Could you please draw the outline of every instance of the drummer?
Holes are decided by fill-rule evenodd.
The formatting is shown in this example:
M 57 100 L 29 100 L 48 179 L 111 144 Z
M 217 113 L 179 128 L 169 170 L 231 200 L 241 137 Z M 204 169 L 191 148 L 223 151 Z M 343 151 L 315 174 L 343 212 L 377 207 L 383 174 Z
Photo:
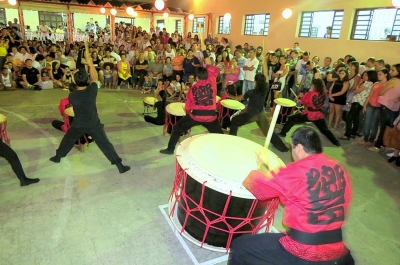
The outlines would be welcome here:
M 153 106 L 153 110 L 157 109 L 157 115 L 158 116 L 154 117 L 148 115 L 144 116 L 144 120 L 147 122 L 157 125 L 164 125 L 165 121 L 165 107 L 170 103 L 166 101 L 167 97 L 167 92 L 164 90 L 159 90 L 157 94 L 157 100 L 155 97 L 155 102 Z
M 268 122 L 266 116 L 264 112 L 264 100 L 266 96 L 268 91 L 268 87 L 266 82 L 266 78 L 264 74 L 259 73 L 255 75 L 255 89 L 249 90 L 243 95 L 233 96 L 235 95 L 229 95 L 229 97 L 239 100 L 243 99 L 248 101 L 246 108 L 237 115 L 232 118 L 229 131 L 230 135 L 237 135 L 238 130 L 239 126 L 240 126 L 256 121 L 265 136 L 269 128 Z M 271 142 L 276 149 L 282 152 L 286 152 L 290 150 L 289 149 L 278 136 L 274 131 Z
M 295 162 L 289 164 L 278 172 L 269 172 L 268 164 L 262 151 L 259 159 L 264 162 L 263 171 L 255 170 L 250 173 L 242 184 L 260 200 L 266 200 L 278 197 L 285 206 L 283 222 L 288 229 L 286 233 L 266 233 L 254 235 L 243 235 L 233 240 L 228 265 L 265 264 L 275 265 L 290 264 L 303 265 L 320 264 L 355 265 L 354 261 L 342 238 L 342 229 L 351 198 L 351 189 L 347 172 L 340 164 L 323 154 L 321 141 L 316 131 L 312 127 L 303 126 L 295 131 L 292 135 L 292 155 Z
M 208 56 L 207 52 L 203 52 L 206 67 L 199 67 L 196 69 L 197 81 L 188 91 L 185 107 L 186 114 L 174 127 L 167 148 L 159 151 L 163 154 L 173 154 L 176 145 L 182 133 L 197 125 L 202 125 L 207 128 L 210 133 L 223 133 L 221 126 L 217 118 L 216 111 L 216 94 L 217 92 L 216 79 L 219 74 L 220 70 L 212 64 Z
M 302 97 L 301 102 L 306 108 L 302 113 L 295 114 L 290 116 L 286 122 L 279 135 L 286 138 L 286 135 L 295 124 L 305 123 L 310 121 L 314 123 L 320 131 L 322 133 L 336 146 L 340 146 L 340 143 L 338 139 L 329 129 L 326 124 L 324 112 L 324 102 L 326 95 L 324 87 L 324 83 L 322 79 L 313 79 L 312 83 L 311 90 Z

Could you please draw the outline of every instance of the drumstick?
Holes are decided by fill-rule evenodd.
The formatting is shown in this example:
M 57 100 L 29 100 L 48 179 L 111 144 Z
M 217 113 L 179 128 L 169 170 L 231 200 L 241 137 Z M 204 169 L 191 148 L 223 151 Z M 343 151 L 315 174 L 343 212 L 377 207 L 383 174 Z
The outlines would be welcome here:
M 280 112 L 281 106 L 280 104 L 276 104 L 276 105 L 271 122 L 269 128 L 266 138 L 265 142 L 264 147 L 268 149 L 274 130 L 278 117 L 278 116 Z
M 290 90 L 294 96 L 296 99 L 297 97 L 297 95 L 292 89 L 291 87 Z

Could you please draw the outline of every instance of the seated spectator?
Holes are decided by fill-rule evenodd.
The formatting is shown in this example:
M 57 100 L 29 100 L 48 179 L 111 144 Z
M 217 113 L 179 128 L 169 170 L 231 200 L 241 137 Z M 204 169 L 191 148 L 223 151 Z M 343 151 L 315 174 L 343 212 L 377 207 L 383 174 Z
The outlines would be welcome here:
M 171 58 L 169 57 L 167 57 L 165 61 L 165 63 L 163 69 L 163 80 L 167 80 L 171 81 L 173 77 L 172 75 L 173 73 L 173 68 L 171 62 Z
M 151 93 L 152 85 L 152 83 L 150 77 L 147 75 L 144 80 L 143 87 L 141 93 L 143 94 L 147 94 Z
M 140 52 L 138 60 L 136 62 L 135 69 L 133 77 L 133 84 L 134 86 L 136 83 L 136 88 L 141 90 L 144 80 L 144 78 L 147 74 L 148 65 L 148 61 L 146 59 L 145 61 L 144 54 Z M 138 80 L 139 77 L 139 82 Z
M 19 80 L 19 84 L 24 88 L 29 89 L 41 90 L 40 86 L 42 82 L 41 76 L 39 72 L 36 68 L 32 67 L 32 60 L 30 59 L 25 60 L 26 67 L 21 70 L 21 74 L 22 80 Z
M 16 85 L 15 81 L 14 81 L 11 73 L 10 73 L 8 68 L 4 67 L 2 69 L 2 73 L 0 77 L 1 85 L 6 90 L 12 90 L 16 89 Z
M 157 56 L 155 59 L 155 62 L 149 66 L 148 70 L 148 74 L 150 79 L 151 80 L 153 85 L 155 85 L 159 82 L 157 81 L 163 77 L 163 65 L 160 61 L 160 57 Z
M 126 81 L 128 84 L 128 89 L 130 89 L 131 81 L 130 65 L 126 58 L 126 54 L 124 53 L 123 53 L 120 55 L 122 60 L 117 63 L 118 79 L 118 85 L 117 89 L 120 89 L 120 86 L 123 81 Z

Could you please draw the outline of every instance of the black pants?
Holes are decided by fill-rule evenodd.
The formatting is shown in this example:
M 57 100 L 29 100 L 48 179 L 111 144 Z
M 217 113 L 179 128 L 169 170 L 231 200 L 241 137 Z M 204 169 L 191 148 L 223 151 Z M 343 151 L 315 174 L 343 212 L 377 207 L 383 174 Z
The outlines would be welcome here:
M 375 143 L 375 147 L 380 148 L 382 145 L 383 147 L 383 138 L 386 127 L 387 126 L 391 127 L 393 126 L 391 122 L 392 112 L 392 111 L 385 106 L 383 105 L 382 104 L 379 110 L 379 117 L 380 123 L 379 127 L 380 129 L 378 137 Z
M 146 115 L 145 117 L 144 115 L 144 120 L 147 122 L 157 125 L 164 125 L 165 121 L 165 119 L 164 118 L 154 117 Z
M 147 74 L 147 72 L 135 71 L 132 78 L 133 80 L 134 85 L 135 83 L 140 87 L 141 87 L 144 81 L 144 78 Z M 137 80 L 139 77 L 139 82 L 137 82 Z
M 194 120 L 189 116 L 191 115 L 187 115 L 183 117 L 182 117 L 174 127 L 168 145 L 168 150 L 173 151 L 182 133 L 197 125 L 201 125 L 207 128 L 207 130 L 211 133 L 216 133 L 223 134 L 223 132 L 220 124 L 217 118 L 214 121 L 210 122 L 199 122 Z
M 311 121 L 307 119 L 307 115 L 297 114 L 290 116 L 281 131 L 281 134 L 286 135 L 286 134 L 295 124 L 299 124 Z M 339 141 L 338 140 L 332 132 L 328 128 L 324 119 L 319 119 L 321 120 L 312 121 L 316 126 L 322 134 L 323 134 L 335 145 L 340 145 Z
M 68 130 L 64 136 L 61 142 L 59 147 L 56 151 L 56 155 L 60 157 L 65 157 L 68 153 L 74 146 L 75 142 L 84 134 L 90 134 L 100 149 L 107 158 L 111 163 L 111 164 L 115 164 L 122 161 L 116 152 L 113 146 L 108 139 L 105 133 L 104 129 L 104 125 L 99 123 L 96 127 L 92 128 L 77 128 L 72 125 Z
M 349 138 L 353 135 L 353 136 L 357 135 L 358 130 L 359 126 L 360 118 L 360 111 L 362 110 L 363 106 L 362 106 L 357 102 L 355 102 L 351 104 L 351 106 L 350 111 L 349 111 L 345 120 L 346 124 L 346 129 L 345 136 Z
M 26 177 L 18 156 L 12 148 L 3 142 L 0 137 L 0 157 L 2 157 L 6 159 L 11 166 L 13 171 L 20 180 L 24 179 Z
M 278 240 L 285 235 L 284 234 L 278 233 L 262 233 L 264 234 L 248 235 L 243 235 L 233 240 L 229 257 L 228 265 L 303 265 L 331 265 L 335 264 L 340 265 L 353 265 L 355 264 L 350 252 L 343 257 L 330 261 L 326 261 L 314 262 L 305 260 L 293 255 L 284 249 Z

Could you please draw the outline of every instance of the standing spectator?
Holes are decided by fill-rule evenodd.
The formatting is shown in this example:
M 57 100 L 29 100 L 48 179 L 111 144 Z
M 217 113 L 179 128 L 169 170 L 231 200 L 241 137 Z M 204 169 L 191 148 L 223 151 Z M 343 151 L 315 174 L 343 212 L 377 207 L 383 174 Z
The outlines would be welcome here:
M 189 75 L 195 75 L 195 69 L 198 67 L 200 67 L 200 62 L 197 57 L 194 57 L 193 52 L 190 48 L 187 53 L 187 57 L 185 59 L 183 63 L 184 74 L 184 78 L 183 79 L 185 83 L 189 81 L 188 80 Z
M 256 57 L 259 62 L 256 72 L 257 73 L 263 73 L 263 70 L 264 58 L 262 54 L 263 52 L 263 48 L 262 46 L 258 46 L 257 48 Z
M 13 27 L 17 28 L 17 31 L 20 32 L 21 30 L 20 29 L 20 25 L 18 23 L 18 19 L 16 18 L 14 18 L 14 23 L 12 24 L 12 28 Z
M 245 65 L 243 66 L 244 74 L 243 90 L 243 94 L 249 90 L 254 88 L 255 86 L 254 79 L 259 62 L 255 57 L 255 52 L 254 48 L 253 48 L 249 50 L 248 55 L 249 58 L 246 61 Z

